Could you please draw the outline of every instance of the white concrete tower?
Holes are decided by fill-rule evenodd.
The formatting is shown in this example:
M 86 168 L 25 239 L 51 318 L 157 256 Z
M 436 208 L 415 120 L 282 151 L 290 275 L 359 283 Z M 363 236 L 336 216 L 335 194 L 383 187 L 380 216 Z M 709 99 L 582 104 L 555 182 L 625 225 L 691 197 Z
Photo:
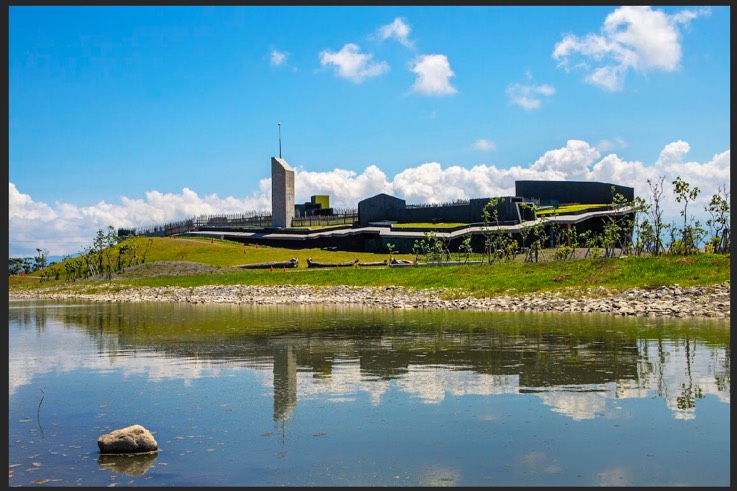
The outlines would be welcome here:
M 272 157 L 271 161 L 272 175 L 272 227 L 287 228 L 291 227 L 292 220 L 294 216 L 295 199 L 294 180 L 294 171 L 284 159 L 280 158 Z

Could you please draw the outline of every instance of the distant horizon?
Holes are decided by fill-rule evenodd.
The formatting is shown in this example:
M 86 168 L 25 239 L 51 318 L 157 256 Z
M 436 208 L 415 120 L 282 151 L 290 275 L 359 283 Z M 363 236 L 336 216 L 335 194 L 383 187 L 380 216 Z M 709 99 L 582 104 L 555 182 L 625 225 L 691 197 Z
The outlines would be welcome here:
M 663 177 L 665 218 L 676 221 L 683 206 L 673 200 L 671 183 L 677 176 L 702 191 L 687 209 L 702 223 L 709 217 L 705 209 L 712 194 L 730 191 L 730 6 L 643 6 L 276 6 L 9 6 L 9 257 L 30 257 L 38 247 L 63 256 L 88 245 L 98 229 L 125 228 L 178 221 L 190 217 L 271 209 L 270 157 L 281 155 L 295 171 L 295 203 L 307 202 L 310 196 L 328 194 L 335 208 L 355 207 L 360 200 L 383 192 L 417 204 L 513 194 L 515 179 L 595 181 L 634 187 L 636 196 L 649 197 L 648 181 Z

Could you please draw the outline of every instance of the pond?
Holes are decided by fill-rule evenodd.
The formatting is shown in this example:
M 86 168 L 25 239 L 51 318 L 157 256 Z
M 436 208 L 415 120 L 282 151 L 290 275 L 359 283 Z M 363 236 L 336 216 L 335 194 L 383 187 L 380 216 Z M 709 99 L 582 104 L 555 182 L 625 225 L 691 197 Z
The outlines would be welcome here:
M 13 299 L 9 303 L 9 486 L 728 486 L 730 482 L 730 320 L 621 318 L 595 314 L 497 313 L 354 308 L 330 306 L 262 306 L 155 303 L 95 303 Z M 97 437 L 132 424 L 141 424 L 154 434 L 160 450 L 157 454 L 113 457 L 99 455 Z

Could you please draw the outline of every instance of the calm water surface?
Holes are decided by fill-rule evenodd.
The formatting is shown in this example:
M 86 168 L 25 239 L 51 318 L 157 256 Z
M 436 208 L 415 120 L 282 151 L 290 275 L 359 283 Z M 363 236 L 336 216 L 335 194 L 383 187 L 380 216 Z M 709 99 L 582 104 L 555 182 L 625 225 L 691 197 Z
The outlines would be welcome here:
M 300 307 L 167 304 L 112 304 L 25 300 L 9 303 L 9 485 L 14 486 L 517 486 L 728 486 L 730 482 L 730 321 L 637 319 L 581 314 L 486 313 L 355 309 L 318 306 Z M 98 436 L 132 424 L 141 424 L 153 432 L 161 450 L 155 455 L 113 458 L 98 455 Z

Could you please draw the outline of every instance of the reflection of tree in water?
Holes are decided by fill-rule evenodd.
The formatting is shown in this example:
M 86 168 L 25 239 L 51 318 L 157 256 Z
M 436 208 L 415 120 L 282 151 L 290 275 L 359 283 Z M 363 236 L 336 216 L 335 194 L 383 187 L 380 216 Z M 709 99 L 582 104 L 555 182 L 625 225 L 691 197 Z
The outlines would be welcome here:
M 669 407 L 677 412 L 676 417 L 680 419 L 689 419 L 693 417 L 699 399 L 704 399 L 710 393 L 728 393 L 730 385 L 730 351 L 728 347 L 718 346 L 711 347 L 710 344 L 686 334 L 682 339 L 677 340 L 657 339 L 652 348 L 648 340 L 641 340 L 642 359 L 647 360 L 650 370 L 641 374 L 641 386 L 647 386 L 647 373 L 652 373 L 657 386 L 657 394 L 668 402 Z M 654 354 L 652 361 L 648 358 L 650 354 Z M 705 376 L 711 377 L 713 384 Z M 674 356 L 680 352 L 683 356 Z
M 695 408 L 695 399 L 701 399 L 704 397 L 703 390 L 700 386 L 694 385 L 693 380 L 692 369 L 693 357 L 696 349 L 691 347 L 691 340 L 687 337 L 684 342 L 685 346 L 686 372 L 686 382 L 681 384 L 681 394 L 676 398 L 678 409 L 686 410 Z
M 628 319 L 597 315 L 431 311 L 391 311 L 326 307 L 303 308 L 172 304 L 143 305 L 133 304 L 96 304 L 60 309 L 35 309 L 42 324 L 48 318 L 61 317 L 67 326 L 80 326 L 96 343 L 101 352 L 112 358 L 125 352 L 152 351 L 176 357 L 195 358 L 201 363 L 229 360 L 239 365 L 273 360 L 274 422 L 288 420 L 297 402 L 297 370 L 310 371 L 315 378 L 331 378 L 336 359 L 355 359 L 365 380 L 390 381 L 405 377 L 416 367 L 436 366 L 494 376 L 498 380 L 518 380 L 521 392 L 553 387 L 616 385 L 617 397 L 654 390 L 676 411 L 692 411 L 698 399 L 715 392 L 729 393 L 729 333 L 722 324 L 694 320 Z M 704 388 L 705 376 L 713 376 L 714 384 Z M 703 358 L 712 360 L 706 368 Z
M 26 306 L 29 302 L 23 301 L 18 302 L 14 302 L 9 305 L 9 320 L 16 323 L 20 326 L 29 327 L 33 326 L 38 334 L 43 333 L 45 331 L 47 319 L 47 311 L 44 307 L 38 308 L 26 308 Z

